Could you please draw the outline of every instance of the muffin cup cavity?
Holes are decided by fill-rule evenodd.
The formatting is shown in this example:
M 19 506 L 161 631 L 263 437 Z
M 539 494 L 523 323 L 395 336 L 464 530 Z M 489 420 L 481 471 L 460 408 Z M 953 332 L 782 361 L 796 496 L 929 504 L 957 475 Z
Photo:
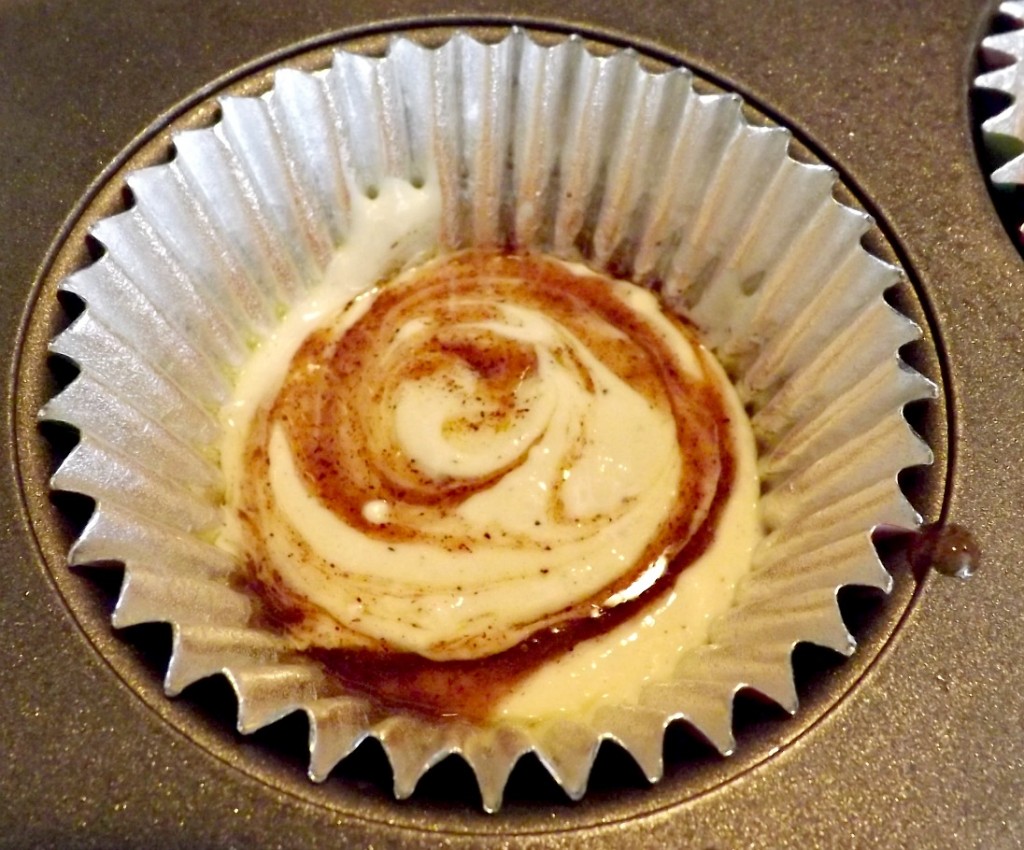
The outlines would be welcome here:
M 690 723 L 723 754 L 733 751 L 732 702 L 740 688 L 753 688 L 792 713 L 798 708 L 790 653 L 804 641 L 849 654 L 855 646 L 838 610 L 837 591 L 848 584 L 889 590 L 891 582 L 872 541 L 877 530 L 915 528 L 922 522 L 896 482 L 901 469 L 931 463 L 931 452 L 903 418 L 906 403 L 935 396 L 935 386 L 900 360 L 899 352 L 920 330 L 882 298 L 902 275 L 860 245 L 871 219 L 834 200 L 835 173 L 791 158 L 788 130 L 749 124 L 736 94 L 700 94 L 686 68 L 651 73 L 630 50 L 597 57 L 576 37 L 545 47 L 517 29 L 491 45 L 459 33 L 438 49 L 397 38 L 382 58 L 338 52 L 330 68 L 314 73 L 283 69 L 263 97 L 224 98 L 216 125 L 176 135 L 170 162 L 133 173 L 127 180 L 135 204 L 91 230 L 104 254 L 61 284 L 85 303 L 85 311 L 50 344 L 53 352 L 75 362 L 81 374 L 42 410 L 41 418 L 72 424 L 82 437 L 52 478 L 52 488 L 88 495 L 97 507 L 68 556 L 72 565 L 117 561 L 126 567 L 113 625 L 165 622 L 173 627 L 173 648 L 164 684 L 169 696 L 210 675 L 224 674 L 238 695 L 238 729 L 246 734 L 298 710 L 309 716 L 310 779 L 321 781 L 368 736 L 379 740 L 393 767 L 395 796 L 408 797 L 425 771 L 450 754 L 460 754 L 476 774 L 484 810 L 499 809 L 508 775 L 521 755 L 533 751 L 570 798 L 582 797 L 601 740 L 613 740 L 629 751 L 651 782 L 661 777 L 664 730 L 677 719 Z M 399 187 L 414 205 L 433 191 L 440 202 L 414 233 L 401 234 L 375 274 L 386 275 L 430 246 L 441 251 L 477 247 L 541 252 L 655 288 L 667 305 L 688 315 L 728 373 L 749 415 L 757 443 L 765 535 L 727 610 L 712 620 L 707 642 L 681 655 L 670 678 L 646 685 L 635 702 L 601 705 L 587 716 L 487 725 L 383 711 L 361 696 L 336 692 L 322 668 L 256 622 L 251 598 L 231 581 L 235 564 L 212 540 L 221 522 L 220 415 L 240 371 L 295 305 L 320 285 L 373 216 L 375 199 Z

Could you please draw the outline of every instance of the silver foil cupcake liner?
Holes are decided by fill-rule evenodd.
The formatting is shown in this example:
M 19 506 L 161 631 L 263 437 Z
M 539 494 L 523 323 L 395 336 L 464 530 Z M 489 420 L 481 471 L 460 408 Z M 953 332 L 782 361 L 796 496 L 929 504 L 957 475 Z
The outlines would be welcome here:
M 602 739 L 622 744 L 652 783 L 663 774 L 663 731 L 677 719 L 690 723 L 723 754 L 733 751 L 732 702 L 739 689 L 752 688 L 792 713 L 798 708 L 790 653 L 802 641 L 850 654 L 855 646 L 838 610 L 837 591 L 845 585 L 891 586 L 871 538 L 880 529 L 914 529 L 921 521 L 896 482 L 900 470 L 931 461 L 931 453 L 902 417 L 906 403 L 935 395 L 933 385 L 901 361 L 898 350 L 920 331 L 881 297 L 902 275 L 860 246 L 871 220 L 833 199 L 834 172 L 790 158 L 787 130 L 748 124 L 737 95 L 698 93 L 686 69 L 649 73 L 630 51 L 597 58 L 576 37 L 545 47 L 517 31 L 493 45 L 458 34 L 437 50 L 396 39 L 382 59 L 340 52 L 322 72 L 279 71 L 264 97 L 223 99 L 217 124 L 175 136 L 172 161 L 128 176 L 132 207 L 92 228 L 105 254 L 61 284 L 85 303 L 85 310 L 50 346 L 81 372 L 40 414 L 76 427 L 82 438 L 53 477 L 52 487 L 94 498 L 96 508 L 68 557 L 71 565 L 122 562 L 126 573 L 112 620 L 116 627 L 163 621 L 173 626 L 173 649 L 164 684 L 170 696 L 208 675 L 223 674 L 238 694 L 238 729 L 246 734 L 298 710 L 309 716 L 310 778 L 319 782 L 367 737 L 378 739 L 392 764 L 396 797 L 410 796 L 423 772 L 450 754 L 460 754 L 476 774 L 485 810 L 499 809 L 508 775 L 521 755 L 533 751 L 570 798 L 582 797 Z M 354 208 L 390 179 L 440 187 L 439 247 L 514 246 L 540 251 L 658 287 L 665 302 L 691 316 L 733 379 L 758 439 L 764 537 L 728 609 L 713 619 L 706 643 L 680 656 L 672 676 L 646 686 L 636 702 L 603 706 L 586 717 L 485 725 L 382 712 L 361 695 L 325 696 L 323 669 L 291 651 L 282 638 L 253 625 L 253 601 L 229 581 L 236 564 L 211 540 L 220 523 L 219 412 L 231 395 L 233 378 L 290 305 L 320 282 L 338 246 L 348 239 Z

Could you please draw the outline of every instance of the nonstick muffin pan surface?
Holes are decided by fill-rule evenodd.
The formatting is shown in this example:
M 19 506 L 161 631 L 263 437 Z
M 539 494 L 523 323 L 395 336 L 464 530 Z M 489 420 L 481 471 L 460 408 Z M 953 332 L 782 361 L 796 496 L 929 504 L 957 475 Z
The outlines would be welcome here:
M 989 195 L 975 148 L 969 93 L 979 40 L 993 22 L 995 7 L 943 0 L 923 9 L 914 4 L 706 3 L 650 4 L 626 12 L 615 4 L 525 3 L 514 19 L 483 2 L 459 8 L 433 3 L 249 7 L 230 4 L 0 4 L 0 56 L 6 93 L 0 100 L 0 218 L 3 229 L 4 442 L 2 629 L 5 774 L 2 844 L 9 846 L 450 846 L 941 847 L 1013 847 L 1022 844 L 1022 698 L 1016 694 L 1021 488 L 1022 266 Z M 210 121 L 209 95 L 259 89 L 273 64 L 308 61 L 342 43 L 373 46 L 394 31 L 441 35 L 444 26 L 493 32 L 511 22 L 554 32 L 576 31 L 610 45 L 632 45 L 660 61 L 684 63 L 795 132 L 803 150 L 837 168 L 850 199 L 877 218 L 874 250 L 904 265 L 910 282 L 896 296 L 927 334 L 910 356 L 943 390 L 937 403 L 913 414 L 937 451 L 934 471 L 904 482 L 928 521 L 953 521 L 972 530 L 983 553 L 983 566 L 970 582 L 915 575 L 894 556 L 894 595 L 843 600 L 861 647 L 852 660 L 810 651 L 801 655 L 801 709 L 793 719 L 749 700 L 740 705 L 740 751 L 724 762 L 683 734 L 670 738 L 667 779 L 649 789 L 624 755 L 609 751 L 585 800 L 573 805 L 545 784 L 541 769 L 526 764 L 513 778 L 517 792 L 497 817 L 481 815 L 459 765 L 444 765 L 408 803 L 394 803 L 373 751 L 326 786 L 308 786 L 303 775 L 304 725 L 294 722 L 251 741 L 234 733 L 229 690 L 213 682 L 172 702 L 159 689 L 168 638 L 160 631 L 119 634 L 105 626 L 118 579 L 64 571 L 59 563 L 81 505 L 53 503 L 44 483 L 64 438 L 37 430 L 37 408 L 66 376 L 46 363 L 45 342 L 68 318 L 54 300 L 56 281 L 88 257 L 81 230 L 89 216 L 122 203 L 116 176 L 128 160 L 158 156 L 171 123 Z

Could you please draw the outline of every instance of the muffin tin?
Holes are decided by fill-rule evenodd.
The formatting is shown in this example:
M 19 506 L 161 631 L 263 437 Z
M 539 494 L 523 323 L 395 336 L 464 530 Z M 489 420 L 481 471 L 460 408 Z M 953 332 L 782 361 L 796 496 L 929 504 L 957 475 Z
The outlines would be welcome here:
M 669 737 L 667 778 L 652 790 L 621 753 L 609 749 L 585 802 L 569 804 L 530 763 L 515 772 L 516 802 L 491 819 L 466 804 L 464 767 L 445 762 L 409 804 L 390 801 L 379 752 L 358 753 L 343 793 L 334 784 L 314 792 L 300 784 L 303 723 L 288 720 L 243 746 L 233 729 L 231 694 L 213 682 L 169 704 L 158 691 L 168 638 L 161 630 L 117 636 L 104 626 L 117 583 L 58 569 L 80 504 L 52 504 L 44 482 L 67 436 L 36 431 L 35 412 L 63 376 L 46 364 L 45 342 L 67 317 L 53 302 L 55 281 L 88 257 L 82 226 L 93 211 L 120 204 L 120 169 L 164 154 L 170 123 L 209 122 L 215 92 L 258 90 L 273 65 L 348 42 L 370 45 L 398 29 L 503 26 L 498 13 L 437 20 L 437 3 L 411 3 L 395 18 L 369 3 L 330 12 L 310 2 L 244 17 L 226 4 L 191 4 L 188 27 L 150 3 L 72 5 L 53 19 L 36 3 L 2 10 L 2 63 L 11 94 L 0 135 L 5 191 L 0 203 L 8 244 L 1 281 L 10 306 L 1 333 L 13 368 L 5 376 L 5 462 L 13 473 L 3 492 L 7 592 L 3 594 L 5 742 L 12 768 L 4 781 L 4 843 L 70 846 L 152 845 L 372 846 L 498 846 L 511 839 L 524 846 L 900 846 L 1015 846 L 1021 842 L 1022 700 L 1015 693 L 1015 553 L 1021 546 L 1019 396 L 1022 263 L 993 209 L 975 153 L 967 99 L 977 45 L 995 9 L 945 0 L 927 12 L 886 6 L 866 15 L 860 4 L 779 3 L 768 17 L 757 3 L 651 4 L 628 21 L 613 4 L 528 3 L 522 22 L 554 31 L 575 30 L 692 66 L 793 128 L 808 151 L 839 169 L 850 199 L 876 216 L 883 236 L 874 247 L 906 267 L 912 287 L 895 297 L 927 330 L 927 342 L 907 355 L 943 388 L 942 401 L 915 414 L 938 454 L 938 472 L 904 481 L 924 515 L 968 525 L 979 539 L 986 566 L 971 583 L 914 575 L 893 552 L 896 587 L 892 597 L 845 600 L 862 651 L 845 663 L 829 653 L 802 652 L 799 714 L 793 719 L 748 702 L 741 707 L 741 752 L 724 762 L 685 733 Z M 59 221 L 83 197 L 63 229 Z

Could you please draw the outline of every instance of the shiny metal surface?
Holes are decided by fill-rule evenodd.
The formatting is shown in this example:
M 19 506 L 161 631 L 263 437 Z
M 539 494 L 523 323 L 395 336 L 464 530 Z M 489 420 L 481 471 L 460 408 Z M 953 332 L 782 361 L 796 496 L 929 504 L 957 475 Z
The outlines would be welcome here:
M 1024 269 L 993 208 L 974 151 L 967 97 L 977 43 L 994 13 L 990 6 L 950 0 L 930 4 L 796 3 L 646 3 L 624 15 L 617 3 L 527 2 L 523 21 L 590 32 L 689 63 L 778 116 L 842 172 L 881 223 L 909 271 L 942 362 L 917 352 L 948 398 L 949 446 L 938 446 L 950 477 L 944 492 L 934 481 L 911 485 L 930 520 L 945 516 L 975 531 L 986 563 L 970 583 L 931 577 L 920 586 L 903 570 L 891 601 L 869 603 L 860 633 L 865 662 L 807 659 L 802 713 L 793 721 L 754 712 L 748 724 L 749 753 L 728 766 L 707 757 L 648 790 L 612 758 L 607 779 L 581 804 L 522 790 L 519 805 L 488 819 L 438 787 L 411 803 L 394 804 L 369 773 L 343 791 L 319 795 L 292 781 L 302 759 L 288 748 L 305 733 L 296 727 L 263 739 L 239 768 L 239 740 L 217 709 L 216 687 L 172 704 L 159 694 L 160 635 L 125 637 L 77 626 L 43 562 L 58 562 L 68 535 L 37 518 L 55 516 L 44 483 L 51 456 L 35 430 L 35 413 L 51 379 L 41 353 L 62 313 L 37 288 L 85 258 L 80 232 L 45 270 L 47 251 L 75 204 L 109 162 L 153 121 L 158 129 L 178 112 L 175 106 L 246 63 L 301 42 L 371 35 L 382 24 L 415 24 L 440 14 L 453 24 L 500 23 L 497 7 L 480 1 L 459 7 L 422 0 L 403 4 L 249 6 L 225 2 L 187 3 L 172 11 L 157 3 L 0 3 L 0 66 L 6 86 L 0 101 L 0 221 L 6 244 L 0 276 L 8 307 L 0 318 L 4 349 L 3 532 L 0 542 L 6 580 L 0 606 L 3 637 L 0 690 L 5 720 L 0 741 L 6 753 L 0 843 L 9 846 L 459 846 L 872 847 L 1015 847 L 1024 843 L 1024 701 L 1015 686 L 1019 639 L 1017 552 L 1022 539 L 1020 463 L 1024 458 L 1020 424 Z M 92 577 L 54 572 L 62 593 L 85 601 L 98 625 L 110 612 Z M 942 444 L 946 414 L 932 410 L 923 420 Z M 437 784 L 465 782 L 453 768 Z

